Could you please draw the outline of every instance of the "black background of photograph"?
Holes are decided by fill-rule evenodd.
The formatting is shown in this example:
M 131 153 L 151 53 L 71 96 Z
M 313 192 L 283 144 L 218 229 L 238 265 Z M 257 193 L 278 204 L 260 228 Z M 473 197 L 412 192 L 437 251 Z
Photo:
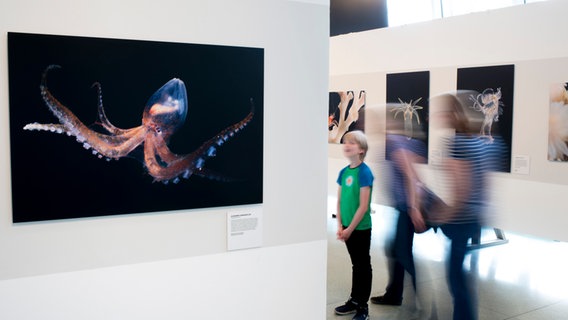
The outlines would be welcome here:
M 227 206 L 263 203 L 263 115 L 264 49 L 254 48 L 48 35 L 16 33 L 8 33 L 8 40 L 11 160 L 13 221 L 22 222 Z M 115 126 L 126 129 L 141 125 L 143 111 L 148 98 L 171 78 L 178 78 L 185 82 L 188 96 L 188 112 L 185 124 L 172 137 L 168 147 L 176 154 L 189 154 L 225 128 L 245 118 L 251 109 L 251 97 L 254 102 L 255 114 L 251 123 L 218 149 L 217 156 L 206 161 L 205 168 L 226 177 L 232 182 L 222 182 L 193 176 L 176 184 L 153 182 L 140 159 L 141 152 L 134 153 L 137 157 L 108 161 L 98 158 L 76 141 L 74 137 L 42 131 L 27 131 L 22 128 L 29 123 L 59 123 L 41 99 L 39 87 L 42 73 L 51 63 L 62 67 L 48 72 L 47 85 L 53 95 L 85 124 L 92 127 L 97 120 L 97 92 L 92 86 L 96 81 L 101 84 L 105 111 L 108 118 Z

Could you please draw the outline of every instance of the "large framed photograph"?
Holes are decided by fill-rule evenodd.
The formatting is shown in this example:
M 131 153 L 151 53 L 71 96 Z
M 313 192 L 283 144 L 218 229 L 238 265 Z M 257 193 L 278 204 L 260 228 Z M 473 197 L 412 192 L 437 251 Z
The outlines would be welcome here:
M 36 34 L 8 33 L 12 205 L 14 222 L 23 222 L 242 205 L 263 203 L 263 119 L 264 49 L 257 48 Z

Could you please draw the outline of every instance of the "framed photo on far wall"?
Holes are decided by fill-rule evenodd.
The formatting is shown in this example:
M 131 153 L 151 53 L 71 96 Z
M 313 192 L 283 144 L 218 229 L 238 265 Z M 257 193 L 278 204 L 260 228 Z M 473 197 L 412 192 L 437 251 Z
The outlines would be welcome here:
M 461 101 L 469 112 L 470 118 L 470 124 L 480 135 L 486 139 L 495 159 L 495 171 L 510 172 L 511 166 L 512 125 L 514 105 L 514 65 L 499 65 L 494 66 L 463 68 L 457 70 L 457 94 Z
M 356 90 L 352 91 L 345 91 L 329 92 L 328 132 L 328 142 L 337 144 L 341 143 L 343 136 L 350 131 L 359 130 L 364 132 L 365 124 L 365 116 L 366 92 L 363 90 Z
M 566 134 L 568 131 L 568 90 L 567 92 L 568 83 L 555 83 L 550 86 L 549 116 L 548 155 L 548 160 L 553 161 L 564 162 L 568 162 L 568 138 Z
M 386 93 L 387 103 L 386 112 L 387 132 L 404 135 L 409 139 L 417 139 L 426 145 L 426 156 L 427 158 L 429 124 L 428 120 L 429 108 L 430 78 L 430 71 L 419 71 L 414 72 L 387 74 L 387 84 Z
M 241 205 L 263 203 L 263 115 L 264 49 L 257 48 L 21 33 L 8 33 L 12 202 L 13 222 L 24 222 Z

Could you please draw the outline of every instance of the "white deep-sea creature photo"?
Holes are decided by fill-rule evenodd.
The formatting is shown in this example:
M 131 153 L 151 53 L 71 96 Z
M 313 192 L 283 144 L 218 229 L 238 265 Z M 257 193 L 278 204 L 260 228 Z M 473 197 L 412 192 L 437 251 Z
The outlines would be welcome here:
M 549 119 L 549 130 L 548 153 L 548 160 L 555 161 L 568 161 L 568 94 L 566 90 L 566 84 L 556 84 L 551 87 L 550 96 Z
M 398 114 L 402 112 L 403 114 L 405 135 L 410 139 L 413 137 L 413 119 L 416 119 L 418 125 L 420 125 L 420 118 L 417 112 L 417 110 L 423 109 L 423 107 L 416 104 L 423 98 L 419 98 L 415 101 L 411 100 L 409 103 L 404 102 L 399 98 L 400 105 L 393 107 L 394 108 L 390 111 L 395 113 L 393 117 L 395 119 Z
M 499 115 L 501 115 L 503 111 L 502 106 L 504 105 L 500 100 L 502 96 L 501 89 L 499 87 L 495 93 L 492 88 L 487 88 L 481 93 L 476 96 L 471 95 L 470 100 L 474 102 L 473 109 L 482 113 L 484 117 L 480 133 L 481 137 L 488 137 L 490 142 L 493 141 L 492 132 L 492 127 L 493 123 L 499 121 Z

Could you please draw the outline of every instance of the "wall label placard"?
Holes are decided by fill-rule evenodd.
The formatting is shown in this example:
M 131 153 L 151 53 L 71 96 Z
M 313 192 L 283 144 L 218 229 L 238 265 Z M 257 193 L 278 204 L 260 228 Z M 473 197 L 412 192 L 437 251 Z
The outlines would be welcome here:
M 259 247 L 262 245 L 262 211 L 260 207 L 256 208 L 250 208 L 231 211 L 227 212 L 227 244 L 228 250 L 236 250 Z
M 513 173 L 519 174 L 523 174 L 528 175 L 530 171 L 530 157 L 525 155 L 514 155 L 513 158 Z

